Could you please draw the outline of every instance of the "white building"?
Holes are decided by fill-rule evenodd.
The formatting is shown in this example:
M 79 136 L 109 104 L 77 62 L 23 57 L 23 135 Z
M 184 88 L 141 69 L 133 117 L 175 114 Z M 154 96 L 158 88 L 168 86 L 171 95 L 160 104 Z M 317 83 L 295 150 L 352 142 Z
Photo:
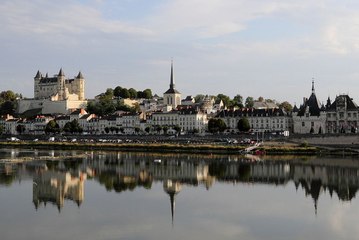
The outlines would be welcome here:
M 314 84 L 314 80 L 312 83 L 312 92 L 309 98 L 310 99 L 304 98 L 303 103 L 298 110 L 295 106 L 293 112 L 293 132 L 299 134 L 305 134 L 314 133 L 312 134 L 325 133 L 326 131 L 326 114 L 325 107 L 320 105 L 315 93 Z
M 220 112 L 217 116 L 225 122 L 227 126 L 229 131 L 234 132 L 238 132 L 238 124 L 239 120 L 243 118 L 247 118 L 250 124 L 252 131 L 257 132 L 280 132 L 287 131 L 292 132 L 292 121 L 291 114 L 280 108 L 266 109 L 242 108 L 244 109 L 232 110 L 224 110 Z

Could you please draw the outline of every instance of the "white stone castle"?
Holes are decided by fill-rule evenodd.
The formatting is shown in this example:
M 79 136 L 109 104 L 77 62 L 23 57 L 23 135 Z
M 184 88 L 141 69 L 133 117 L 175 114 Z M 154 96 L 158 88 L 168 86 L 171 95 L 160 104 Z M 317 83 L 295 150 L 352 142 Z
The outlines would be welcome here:
M 61 114 L 67 114 L 76 109 L 87 107 L 87 101 L 85 100 L 84 93 L 85 79 L 80 71 L 77 76 L 71 79 L 65 77 L 64 71 L 61 68 L 58 74 L 54 75 L 53 77 L 49 77 L 47 73 L 44 77 L 39 70 L 34 78 L 34 99 L 20 99 L 18 102 L 18 107 L 17 112 L 21 114 L 31 111 L 33 115 L 34 111 L 39 114 L 52 114 L 56 113 Z

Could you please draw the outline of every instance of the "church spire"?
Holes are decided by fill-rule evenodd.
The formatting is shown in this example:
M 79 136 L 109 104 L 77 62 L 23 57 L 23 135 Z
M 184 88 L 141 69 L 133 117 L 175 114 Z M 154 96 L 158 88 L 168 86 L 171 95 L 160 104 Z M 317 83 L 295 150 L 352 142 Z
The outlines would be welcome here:
M 312 94 L 315 94 L 314 81 L 314 76 L 312 79 Z
M 170 89 L 175 89 L 175 86 L 173 78 L 173 60 L 171 60 L 171 66 L 170 81 Z

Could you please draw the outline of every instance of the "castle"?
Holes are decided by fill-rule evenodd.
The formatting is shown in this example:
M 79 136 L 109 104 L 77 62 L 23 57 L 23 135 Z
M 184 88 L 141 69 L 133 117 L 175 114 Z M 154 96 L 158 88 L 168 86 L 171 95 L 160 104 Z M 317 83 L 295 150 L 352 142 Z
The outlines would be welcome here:
M 68 99 L 75 100 L 84 100 L 84 77 L 80 71 L 77 76 L 73 79 L 66 79 L 62 67 L 58 74 L 53 77 L 48 77 L 48 73 L 44 78 L 39 70 L 34 78 L 34 99 L 50 99 L 54 101 L 64 100 Z
M 23 114 L 30 111 L 33 114 L 51 114 L 55 113 L 62 114 L 67 114 L 78 108 L 85 108 L 87 105 L 84 94 L 85 79 L 80 71 L 77 76 L 72 79 L 66 78 L 62 67 L 57 75 L 56 73 L 52 78 L 47 73 L 44 77 L 40 71 L 37 72 L 34 78 L 34 98 L 30 99 L 22 99 L 18 100 L 17 113 Z

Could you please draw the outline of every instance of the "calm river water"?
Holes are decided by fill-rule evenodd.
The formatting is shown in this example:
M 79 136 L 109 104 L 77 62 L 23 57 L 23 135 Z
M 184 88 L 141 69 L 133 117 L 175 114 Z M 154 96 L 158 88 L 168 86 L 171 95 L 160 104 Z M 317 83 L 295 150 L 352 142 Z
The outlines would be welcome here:
M 277 157 L 267 157 L 260 159 L 251 157 L 200 155 L 101 152 L 25 150 L 13 149 L 0 149 L 0 240 L 14 239 L 43 240 L 68 239 L 84 240 L 95 239 L 192 239 L 244 239 L 248 240 L 265 239 L 282 240 L 297 239 L 358 239 L 359 233 L 358 223 L 359 201 L 356 195 L 359 187 L 359 159 L 345 158 Z

